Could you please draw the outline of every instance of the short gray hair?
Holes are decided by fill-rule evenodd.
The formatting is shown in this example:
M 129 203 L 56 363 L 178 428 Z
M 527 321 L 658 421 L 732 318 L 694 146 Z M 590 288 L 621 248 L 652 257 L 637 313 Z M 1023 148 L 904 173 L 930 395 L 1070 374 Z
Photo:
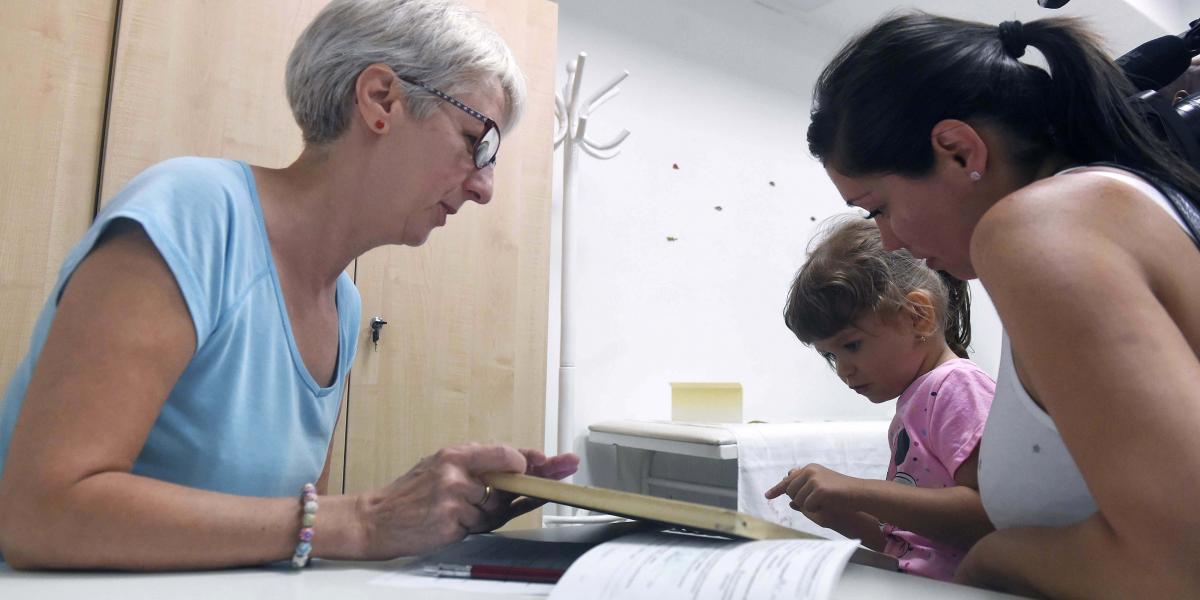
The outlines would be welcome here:
M 478 90 L 481 85 L 497 81 L 504 95 L 506 113 L 499 118 L 509 130 L 515 125 L 523 109 L 526 94 L 524 77 L 506 43 L 477 13 L 451 0 L 334 0 L 317 15 L 300 36 L 289 57 L 286 70 L 286 92 L 296 120 L 308 145 L 328 144 L 342 135 L 348 126 L 357 76 L 370 64 L 381 63 L 390 66 L 398 76 L 420 80 L 451 95 Z M 418 87 L 407 85 L 407 108 L 418 120 L 427 116 L 440 99 Z

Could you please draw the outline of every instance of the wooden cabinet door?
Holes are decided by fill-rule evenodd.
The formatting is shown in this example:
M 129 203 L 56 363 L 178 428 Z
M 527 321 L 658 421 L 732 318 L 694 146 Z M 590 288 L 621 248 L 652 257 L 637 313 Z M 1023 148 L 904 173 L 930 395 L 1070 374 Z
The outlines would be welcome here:
M 286 100 L 284 78 L 286 61 L 297 37 L 329 0 L 122 0 L 117 38 L 108 139 L 105 149 L 101 197 L 105 203 L 138 172 L 166 158 L 189 155 L 236 158 L 267 167 L 283 167 L 296 158 L 303 148 L 303 139 Z M 330 490 L 340 490 L 344 447 L 344 418 L 335 435 L 333 464 L 339 466 L 330 481 Z
M 101 201 L 106 202 L 137 173 L 166 158 L 189 155 L 236 158 L 267 167 L 283 167 L 296 158 L 304 146 L 300 131 L 294 120 L 284 92 L 285 62 L 297 37 L 328 0 L 122 0 L 117 34 L 111 105 L 101 185 Z
M 33 325 L 56 280 L 61 261 L 87 228 L 95 212 L 97 176 L 117 0 L 11 0 L 4 3 L 0 27 L 0 185 L 0 390 L 4 389 L 28 348 Z
M 371 251 L 358 260 L 356 281 L 362 295 L 364 323 L 377 314 L 387 320 L 376 351 L 365 328 L 350 382 L 345 470 L 345 492 L 354 492 L 386 484 L 412 467 L 420 458 L 445 445 L 464 441 L 501 442 L 528 448 L 543 448 L 554 105 L 554 64 L 556 60 L 557 5 L 545 0 L 476 0 L 467 3 L 484 13 L 512 48 L 528 80 L 529 105 L 519 126 L 503 140 L 496 169 L 494 198 L 485 206 L 470 203 L 421 248 L 387 247 Z M 537 526 L 537 515 L 529 515 L 514 525 Z

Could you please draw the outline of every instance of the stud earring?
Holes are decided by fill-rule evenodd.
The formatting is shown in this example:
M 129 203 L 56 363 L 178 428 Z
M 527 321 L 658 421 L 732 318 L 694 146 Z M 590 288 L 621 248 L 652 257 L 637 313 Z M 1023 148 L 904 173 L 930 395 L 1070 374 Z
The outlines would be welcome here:
M 969 177 L 971 180 L 976 182 L 981 180 L 982 176 L 979 171 L 972 171 L 969 173 Z
M 925 343 L 927 340 L 926 336 L 919 336 L 919 338 L 918 338 L 920 343 Z
M 382 130 L 384 128 L 385 124 L 383 120 L 377 120 L 375 123 L 375 128 L 378 129 Z

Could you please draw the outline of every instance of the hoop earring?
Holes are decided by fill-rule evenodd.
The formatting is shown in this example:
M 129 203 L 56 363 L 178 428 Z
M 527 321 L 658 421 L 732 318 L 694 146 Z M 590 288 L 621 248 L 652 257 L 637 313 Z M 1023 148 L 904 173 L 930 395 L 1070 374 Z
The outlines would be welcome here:
M 972 181 L 977 182 L 981 180 L 982 176 L 979 171 L 972 171 L 969 173 L 969 177 Z

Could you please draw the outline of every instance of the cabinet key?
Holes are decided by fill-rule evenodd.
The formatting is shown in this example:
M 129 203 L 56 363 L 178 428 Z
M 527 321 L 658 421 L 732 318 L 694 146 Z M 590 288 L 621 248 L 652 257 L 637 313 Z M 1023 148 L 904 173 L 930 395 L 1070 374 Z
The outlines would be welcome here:
M 378 351 L 378 342 L 380 338 L 382 327 L 388 322 L 379 316 L 375 316 L 370 320 L 371 338 L 375 350 Z

